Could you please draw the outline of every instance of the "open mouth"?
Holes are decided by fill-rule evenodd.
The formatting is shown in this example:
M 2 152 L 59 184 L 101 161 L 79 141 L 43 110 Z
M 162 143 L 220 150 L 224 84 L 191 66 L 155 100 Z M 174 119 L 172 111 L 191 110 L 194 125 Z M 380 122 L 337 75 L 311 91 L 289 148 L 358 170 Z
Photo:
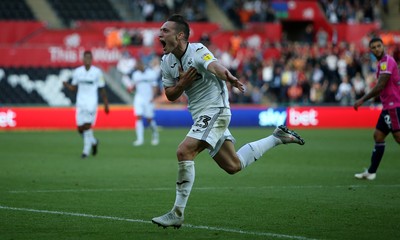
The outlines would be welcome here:
M 165 41 L 160 39 L 160 42 L 162 45 L 164 49 L 166 46 L 166 42 Z

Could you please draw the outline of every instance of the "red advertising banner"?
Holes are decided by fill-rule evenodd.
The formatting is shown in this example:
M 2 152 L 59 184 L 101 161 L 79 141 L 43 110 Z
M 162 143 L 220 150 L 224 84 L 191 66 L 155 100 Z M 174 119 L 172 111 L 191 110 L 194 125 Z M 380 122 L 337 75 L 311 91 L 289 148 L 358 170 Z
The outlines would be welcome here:
M 300 128 L 298 127 L 311 128 L 370 128 L 375 127 L 378 118 L 382 108 L 376 107 L 361 107 L 357 112 L 351 107 L 296 107 L 294 108 L 288 108 L 287 113 L 288 113 L 286 122 L 289 127 L 293 127 Z
M 8 21 L 0 21 L 0 43 L 5 44 L 3 43 L 10 44 L 14 44 L 22 42 L 34 33 L 38 33 L 40 31 L 45 29 L 46 28 L 46 24 L 42 22 L 36 21 L 12 21 L 6 20 Z
M 4 107 L 0 107 L 0 129 L 8 130 L 17 129 L 76 129 L 75 116 L 75 109 L 71 107 L 65 108 L 41 107 L 16 107 L 10 108 Z M 110 114 L 105 114 L 101 106 L 98 110 L 97 120 L 95 124 L 95 128 L 102 129 L 132 129 L 135 125 L 135 119 L 133 113 L 132 107 L 127 106 L 125 107 L 115 107 L 115 106 L 110 109 Z
M 93 64 L 106 69 L 111 66 L 115 66 L 120 58 L 121 56 L 121 51 L 115 48 L 111 49 L 101 47 L 83 48 L 85 47 L 72 48 L 56 46 L 42 47 L 19 47 L 15 48 L 11 47 L 4 47 L 0 46 L 0 66 L 9 67 L 17 66 L 22 67 L 74 67 L 82 65 L 82 58 L 84 50 L 91 50 L 93 54 Z M 127 48 L 132 54 L 136 54 L 139 52 L 148 52 L 152 49 L 141 47 L 131 47 Z

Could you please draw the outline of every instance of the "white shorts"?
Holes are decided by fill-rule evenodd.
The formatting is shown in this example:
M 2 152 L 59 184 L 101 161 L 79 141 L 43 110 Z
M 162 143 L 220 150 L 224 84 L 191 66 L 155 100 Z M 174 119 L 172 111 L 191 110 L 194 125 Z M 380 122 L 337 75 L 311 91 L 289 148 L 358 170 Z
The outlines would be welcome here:
M 77 126 L 81 126 L 87 123 L 89 123 L 93 126 L 95 125 L 97 112 L 97 108 L 93 109 L 84 108 L 80 107 L 77 107 L 76 110 L 76 122 Z
M 210 156 L 214 157 L 218 152 L 225 140 L 231 140 L 234 144 L 235 140 L 228 128 L 231 118 L 231 114 L 229 109 L 219 108 L 213 108 L 199 114 L 199 117 L 193 121 L 194 123 L 191 128 L 187 135 L 189 137 L 204 141 L 205 141 L 210 145 L 209 152 Z
M 146 100 L 140 99 L 135 99 L 134 104 L 134 111 L 136 116 L 141 116 L 147 118 L 154 118 L 154 104 L 151 102 Z

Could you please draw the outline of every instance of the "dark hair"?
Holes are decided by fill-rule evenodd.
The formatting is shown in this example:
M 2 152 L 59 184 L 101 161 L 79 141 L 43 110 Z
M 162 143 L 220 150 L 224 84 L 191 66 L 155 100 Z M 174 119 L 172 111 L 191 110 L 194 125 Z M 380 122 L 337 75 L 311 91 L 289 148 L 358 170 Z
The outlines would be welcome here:
M 371 47 L 371 44 L 377 42 L 381 42 L 383 45 L 383 42 L 381 38 L 377 37 L 373 37 L 369 42 L 369 45 L 367 46 Z
M 87 53 L 88 54 L 92 55 L 92 52 L 89 50 L 85 50 L 83 54 L 84 57 Z
M 187 40 L 189 39 L 190 31 L 189 25 L 183 16 L 178 14 L 175 14 L 171 16 L 167 19 L 167 21 L 171 21 L 176 23 L 177 27 L 177 29 L 176 27 L 177 32 L 183 32 L 185 36 L 185 40 Z

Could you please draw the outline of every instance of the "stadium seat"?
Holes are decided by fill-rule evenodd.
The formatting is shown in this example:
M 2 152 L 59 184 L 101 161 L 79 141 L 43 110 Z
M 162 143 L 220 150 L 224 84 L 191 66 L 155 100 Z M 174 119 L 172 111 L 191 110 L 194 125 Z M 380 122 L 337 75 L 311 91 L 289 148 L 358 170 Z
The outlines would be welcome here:
M 0 2 L 0 19 L 3 20 L 35 20 L 35 18 L 31 10 L 28 6 L 25 0 L 3 0 L 1 1 Z
M 48 0 L 50 4 L 58 15 L 67 26 L 70 26 L 74 21 L 79 20 L 101 20 L 120 21 L 121 18 L 108 0 L 99 0 L 93 1 L 89 0 L 85 1 L 77 0 L 64 1 L 56 0 Z
M 54 106 L 68 106 L 75 101 L 75 94 L 65 90 L 62 85 L 62 81 L 71 79 L 72 73 L 71 69 L 51 68 L 41 67 L 37 68 L 29 67 L 11 67 L 7 68 L 3 68 L 4 72 L 4 75 L 0 81 L 0 104 L 19 105 L 34 104 Z M 115 104 L 123 104 L 123 101 L 106 86 L 109 102 Z

